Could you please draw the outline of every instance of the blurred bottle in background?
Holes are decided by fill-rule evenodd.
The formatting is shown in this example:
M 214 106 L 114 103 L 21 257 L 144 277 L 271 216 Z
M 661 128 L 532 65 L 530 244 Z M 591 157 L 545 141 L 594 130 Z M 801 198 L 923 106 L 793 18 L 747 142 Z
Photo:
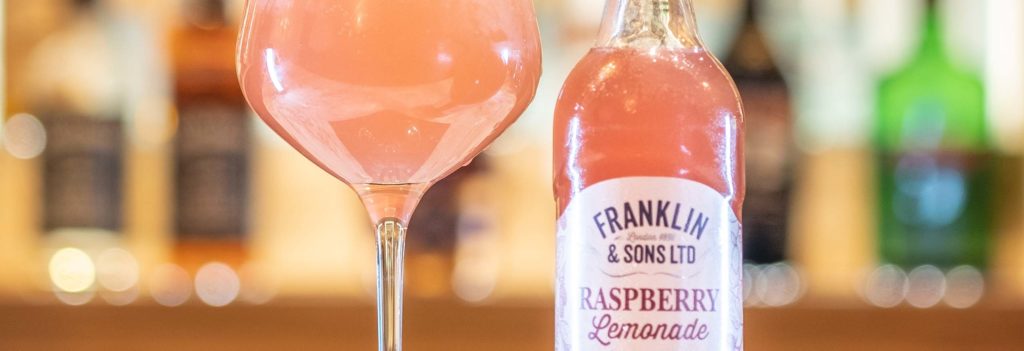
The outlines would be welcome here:
M 744 260 L 756 264 L 772 264 L 788 259 L 786 254 L 790 202 L 795 158 L 792 141 L 792 121 L 789 89 L 771 53 L 757 17 L 759 6 L 757 1 L 747 0 L 743 19 L 743 25 L 731 51 L 724 62 L 727 69 L 734 78 L 743 100 L 747 126 L 746 142 L 748 146 L 746 154 L 746 171 L 749 180 L 743 216 L 744 244 Z
M 467 220 L 466 216 L 480 208 L 468 209 L 462 207 L 461 191 L 485 170 L 487 162 L 486 156 L 479 156 L 469 164 L 435 184 L 424 195 L 418 208 L 411 218 L 407 240 L 406 283 L 409 294 L 417 298 L 436 299 L 445 299 L 454 297 L 453 285 L 453 272 L 455 268 L 455 253 L 458 242 L 457 233 L 462 229 L 478 230 L 471 228 L 458 228 Z
M 37 151 L 41 152 L 42 182 L 40 190 L 42 201 L 43 254 L 46 258 L 50 281 L 58 293 L 79 294 L 87 302 L 96 287 L 96 268 L 94 264 L 101 254 L 122 245 L 124 169 L 125 139 L 125 119 L 124 78 L 119 65 L 124 64 L 126 47 L 117 40 L 117 28 L 113 27 L 103 4 L 92 0 L 74 0 L 67 3 L 75 14 L 66 24 L 41 42 L 32 54 L 28 80 L 31 93 L 27 99 L 31 114 L 19 115 L 28 126 L 36 123 L 32 114 L 39 117 L 41 137 Z
M 996 178 L 993 188 L 999 189 L 998 196 L 994 198 L 994 204 L 997 208 L 993 240 L 991 244 L 993 257 L 989 263 L 994 295 L 1018 303 L 1024 294 L 1024 254 L 1024 220 L 1021 215 L 1024 211 L 1024 188 L 1024 161 L 1021 156 L 1024 151 L 1024 80 L 1024 2 L 1012 0 L 994 0 L 985 2 L 985 20 L 984 27 L 987 32 L 985 47 L 985 86 L 989 124 L 993 145 L 997 147 Z
M 857 11 L 861 2 L 844 0 L 760 0 L 767 35 L 777 56 L 793 91 L 793 136 L 800 151 L 793 191 L 788 240 L 788 258 L 797 267 L 810 303 L 843 304 L 859 304 L 857 284 L 862 282 L 864 272 L 874 266 L 874 196 L 868 189 L 873 188 L 872 157 L 868 137 L 873 110 L 874 81 L 864 62 L 856 33 L 858 16 L 873 18 L 872 26 L 885 26 L 874 13 Z M 893 6 L 883 6 L 880 11 L 893 11 Z
M 992 177 L 990 147 L 986 127 L 985 97 L 982 82 L 975 74 L 959 67 L 951 57 L 947 48 L 943 23 L 936 1 L 928 1 L 918 49 L 904 67 L 881 80 L 877 94 L 877 111 L 875 135 L 876 167 L 878 184 L 879 250 L 881 261 L 907 269 L 928 265 L 944 270 L 967 264 L 980 269 L 986 266 L 992 217 Z
M 704 44 L 718 57 L 725 57 L 729 55 L 731 50 L 736 49 L 732 45 L 739 34 L 747 25 L 744 15 L 746 0 L 695 0 L 694 4 L 697 22 Z
M 456 193 L 456 199 L 459 210 L 455 233 L 456 243 L 454 253 L 454 264 L 452 278 L 452 290 L 458 298 L 471 303 L 485 302 L 492 295 L 500 278 L 500 266 L 503 259 L 500 233 L 498 219 L 500 215 L 496 205 L 497 200 L 494 187 L 498 185 L 491 169 L 492 158 L 485 156 L 480 156 L 470 165 L 469 174 L 464 176 Z
M 46 131 L 43 172 L 44 176 L 43 196 L 44 200 L 43 225 L 47 232 L 52 233 L 67 230 L 95 231 L 113 235 L 121 229 L 122 187 L 123 117 L 120 79 L 117 68 L 118 54 L 111 31 L 100 18 L 104 14 L 93 0 L 74 0 L 75 17 L 66 27 L 51 35 L 33 53 L 33 84 L 37 86 L 31 99 L 32 110 L 39 116 Z
M 249 231 L 250 141 L 249 111 L 235 77 L 234 52 L 238 29 L 228 23 L 224 0 L 189 0 L 187 4 L 183 24 L 174 31 L 171 42 L 172 68 L 174 79 L 174 101 L 177 114 L 177 126 L 174 141 L 174 217 L 175 257 L 179 265 L 195 276 L 197 295 L 206 302 L 216 304 L 228 303 L 237 296 L 239 288 L 236 274 L 247 260 L 246 240 Z M 211 281 L 201 281 L 212 274 L 219 277 Z
M 432 186 L 422 198 L 419 209 L 413 213 L 408 232 L 406 254 L 406 283 L 408 294 L 416 298 L 434 299 L 451 297 L 452 292 L 451 288 L 456 225 L 458 218 L 458 210 L 456 195 L 459 181 L 464 175 L 457 172 Z
M 189 0 L 183 24 L 172 34 L 172 63 L 174 79 L 174 99 L 177 115 L 177 125 L 174 143 L 174 181 L 175 191 L 174 222 L 177 244 L 177 256 L 188 270 L 192 271 L 211 260 L 222 261 L 236 267 L 245 261 L 244 245 L 248 230 L 250 135 L 248 108 L 235 79 L 234 54 L 237 29 L 227 23 L 224 0 Z

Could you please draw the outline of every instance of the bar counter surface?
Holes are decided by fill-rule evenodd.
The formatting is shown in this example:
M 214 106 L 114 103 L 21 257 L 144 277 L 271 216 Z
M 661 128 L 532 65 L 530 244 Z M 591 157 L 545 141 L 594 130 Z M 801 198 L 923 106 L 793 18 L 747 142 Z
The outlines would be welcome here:
M 321 304 L 277 302 L 266 306 L 237 306 L 215 308 L 193 305 L 171 308 L 154 305 L 115 307 L 92 305 L 77 307 L 0 303 L 0 351 L 65 350 L 85 351 L 134 350 L 166 351 L 197 350 L 304 350 L 309 351 L 376 350 L 376 335 L 373 305 L 332 302 Z M 780 309 L 749 309 L 746 314 L 746 351 L 791 351 L 802 350 L 863 351 L 1024 350 L 1024 310 L 980 308 L 965 310 L 941 308 L 923 310 L 910 308 L 882 309 L 865 308 L 831 309 L 795 307 Z M 405 336 L 407 349 L 419 351 L 457 351 L 461 350 L 524 351 L 553 349 L 553 312 L 546 304 L 536 303 L 473 306 L 452 302 L 411 301 L 407 304 Z

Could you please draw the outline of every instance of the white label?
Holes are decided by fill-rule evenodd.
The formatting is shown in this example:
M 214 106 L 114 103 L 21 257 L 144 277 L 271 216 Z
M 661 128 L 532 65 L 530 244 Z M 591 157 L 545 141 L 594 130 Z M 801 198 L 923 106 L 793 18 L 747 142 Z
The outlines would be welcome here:
M 685 179 L 654 177 L 631 177 L 605 181 L 591 186 L 576 195 L 558 222 L 556 302 L 556 351 L 614 350 L 633 351 L 703 350 L 714 351 L 743 349 L 741 237 L 740 223 L 727 200 L 718 192 L 703 184 Z

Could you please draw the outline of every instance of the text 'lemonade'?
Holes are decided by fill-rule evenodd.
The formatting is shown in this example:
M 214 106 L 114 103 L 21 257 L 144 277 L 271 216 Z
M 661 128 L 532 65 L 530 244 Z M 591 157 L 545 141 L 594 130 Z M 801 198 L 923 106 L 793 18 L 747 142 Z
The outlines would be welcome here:
M 689 0 L 610 0 L 597 46 L 577 66 L 566 81 L 555 112 L 555 192 L 559 210 L 556 303 L 556 350 L 743 350 L 741 283 L 742 273 L 740 219 L 743 194 L 742 118 L 739 98 L 731 78 L 699 40 Z

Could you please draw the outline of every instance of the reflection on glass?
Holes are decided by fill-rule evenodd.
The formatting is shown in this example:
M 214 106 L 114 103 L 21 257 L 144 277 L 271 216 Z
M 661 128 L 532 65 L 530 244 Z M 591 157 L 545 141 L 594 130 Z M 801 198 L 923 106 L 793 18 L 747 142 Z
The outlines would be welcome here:
M 283 0 L 249 0 L 238 45 L 238 76 L 249 104 L 271 128 L 317 165 L 352 186 L 360 195 L 377 229 L 378 257 L 378 310 L 380 350 L 401 350 L 401 304 L 406 226 L 422 194 L 434 183 L 470 161 L 521 114 L 534 96 L 540 73 L 540 46 L 532 2 L 525 0 L 400 1 L 396 2 L 357 0 L 300 3 Z

